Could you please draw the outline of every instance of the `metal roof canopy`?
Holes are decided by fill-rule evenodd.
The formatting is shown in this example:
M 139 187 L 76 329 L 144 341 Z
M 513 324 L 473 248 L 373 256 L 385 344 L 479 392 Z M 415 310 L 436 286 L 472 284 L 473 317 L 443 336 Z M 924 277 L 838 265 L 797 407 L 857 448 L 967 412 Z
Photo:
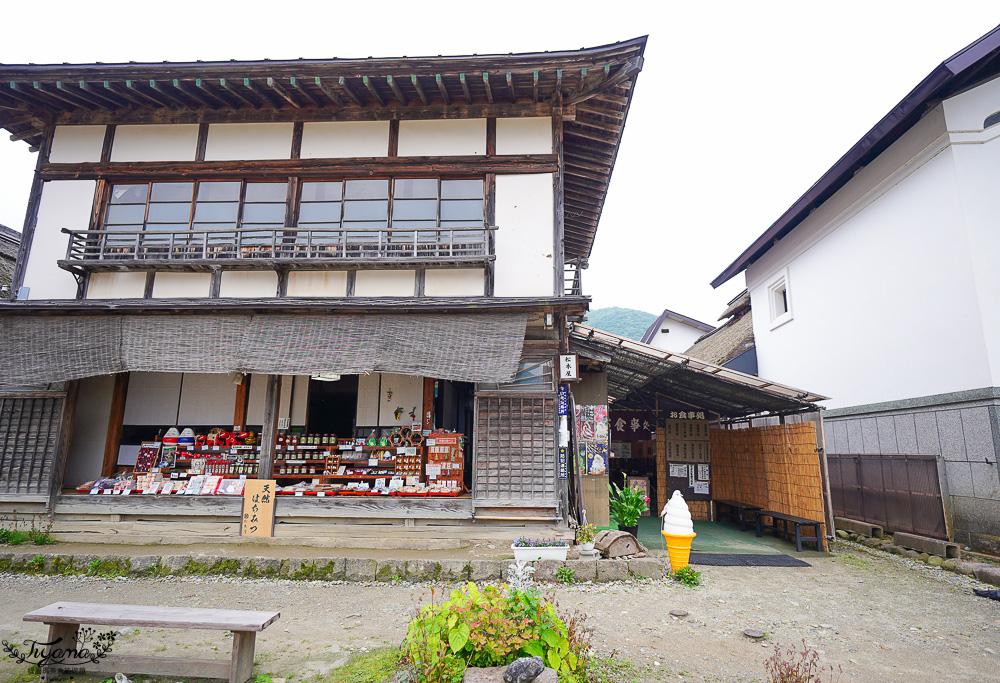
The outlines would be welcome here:
M 682 355 L 662 350 L 584 325 L 574 324 L 570 331 L 570 346 L 585 356 L 604 362 L 608 378 L 608 397 L 618 407 L 648 409 L 656 394 L 716 414 L 721 418 L 737 418 L 762 414 L 778 415 L 818 410 L 814 403 L 828 398 Z

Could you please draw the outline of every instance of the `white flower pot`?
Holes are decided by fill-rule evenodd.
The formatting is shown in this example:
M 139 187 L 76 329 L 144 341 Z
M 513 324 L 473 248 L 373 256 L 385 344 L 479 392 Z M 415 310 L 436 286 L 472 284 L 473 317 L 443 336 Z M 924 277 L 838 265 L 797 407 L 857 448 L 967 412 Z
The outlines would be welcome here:
M 594 550 L 594 541 L 580 544 L 580 550 L 584 552 L 590 552 Z
M 517 547 L 512 545 L 515 561 L 557 560 L 562 561 L 566 561 L 569 545 L 544 547 Z

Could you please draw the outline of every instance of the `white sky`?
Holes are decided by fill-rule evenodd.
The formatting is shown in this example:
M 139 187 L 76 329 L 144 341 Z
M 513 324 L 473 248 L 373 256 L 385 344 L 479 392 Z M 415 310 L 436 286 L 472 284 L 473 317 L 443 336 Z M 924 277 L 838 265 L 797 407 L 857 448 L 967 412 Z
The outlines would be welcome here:
M 29 25 L 9 26 L 0 45 L 0 62 L 8 64 L 350 57 L 523 52 L 596 46 L 649 34 L 645 65 L 639 80 L 589 269 L 584 274 L 584 291 L 594 297 L 593 307 L 624 306 L 656 313 L 667 308 L 713 324 L 727 302 L 743 288 L 742 274 L 715 291 L 708 284 L 937 64 L 997 25 L 994 2 L 954 0 L 946 4 L 917 0 L 814 2 L 572 2 L 378 2 L 215 3 L 210 1 L 149 4 L 111 0 L 96 5 L 74 1 L 48 3 Z M 0 222 L 18 230 L 22 226 L 35 155 L 4 137 L 0 142 Z

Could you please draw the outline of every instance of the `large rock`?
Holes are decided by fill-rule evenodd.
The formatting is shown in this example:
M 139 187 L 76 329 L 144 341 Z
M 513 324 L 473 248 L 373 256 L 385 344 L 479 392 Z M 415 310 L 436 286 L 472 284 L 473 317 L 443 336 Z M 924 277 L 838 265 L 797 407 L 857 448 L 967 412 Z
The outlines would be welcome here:
M 476 582 L 496 581 L 502 578 L 504 563 L 492 560 L 471 560 L 469 563 L 471 570 L 469 580 Z
M 603 582 L 620 581 L 627 578 L 628 563 L 624 561 L 610 560 L 600 560 L 597 566 L 597 582 Z
M 1000 567 L 987 564 L 983 564 L 975 569 L 974 574 L 977 579 L 985 583 L 989 583 L 993 585 L 1000 586 Z
M 596 581 L 597 575 L 598 560 L 594 559 L 580 559 L 576 560 L 568 560 L 563 564 L 574 571 L 574 576 L 581 581 Z
M 502 673 L 509 667 L 489 667 L 485 668 L 470 668 L 466 670 L 463 679 L 463 683 L 506 683 Z M 553 669 L 546 667 L 539 676 L 535 678 L 533 683 L 558 683 L 558 673 Z
M 191 558 L 190 556 L 180 555 L 168 555 L 160 557 L 160 565 L 171 574 L 180 574 L 182 569 L 190 562 Z
M 391 559 L 378 562 L 375 579 L 380 582 L 397 581 L 405 579 L 407 574 L 407 561 L 403 560 L 393 560 Z
M 356 558 L 346 558 L 345 563 L 345 578 L 349 581 L 374 581 L 376 575 L 377 563 L 374 559 Z
M 536 570 L 534 577 L 535 581 L 548 583 L 557 581 L 557 574 L 558 570 L 564 563 L 557 560 L 541 560 L 535 562 L 534 566 Z
M 628 560 L 628 571 L 635 579 L 645 578 L 660 579 L 669 574 L 669 569 L 666 563 L 660 559 L 650 558 L 637 558 Z
M 533 683 L 544 671 L 546 667 L 541 656 L 519 658 L 509 665 L 503 674 L 503 680 L 507 683 Z

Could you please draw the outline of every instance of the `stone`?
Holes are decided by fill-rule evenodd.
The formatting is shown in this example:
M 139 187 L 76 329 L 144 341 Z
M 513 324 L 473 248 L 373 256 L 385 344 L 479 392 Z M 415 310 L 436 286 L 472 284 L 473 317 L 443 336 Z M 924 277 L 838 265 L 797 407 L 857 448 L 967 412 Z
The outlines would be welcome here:
M 136 556 L 130 557 L 130 565 L 131 573 L 136 574 L 145 572 L 157 564 L 160 560 L 159 556 L 147 555 Z
M 574 576 L 581 581 L 590 581 L 592 582 L 597 580 L 597 572 L 598 562 L 596 557 L 592 559 L 569 560 L 563 564 L 574 571 Z
M 955 572 L 959 562 L 950 558 L 949 560 L 945 560 L 940 564 L 941 568 L 950 571 Z
M 397 581 L 405 579 L 407 575 L 407 561 L 403 560 L 393 560 L 391 559 L 378 562 L 375 578 L 378 581 L 382 582 Z
M 597 563 L 597 568 L 596 581 L 602 582 L 620 581 L 626 579 L 628 566 L 626 562 L 622 561 L 608 560 L 602 560 Z
M 476 582 L 483 582 L 500 580 L 502 577 L 502 572 L 503 562 L 488 560 L 473 560 L 469 562 L 470 568 L 470 580 Z
M 309 579 L 328 580 L 344 580 L 345 576 L 345 566 L 346 562 L 345 558 L 339 557 L 334 558 L 316 558 L 308 561 L 308 563 L 313 565 L 315 569 L 310 575 Z
M 926 563 L 929 559 L 931 554 L 924 552 L 919 553 L 919 554 L 917 559 L 922 562 Z
M 168 555 L 160 557 L 160 565 L 171 574 L 179 574 L 182 569 L 186 566 L 191 559 L 191 556 L 175 555 Z
M 345 579 L 349 581 L 374 581 L 376 575 L 377 563 L 374 559 L 356 558 L 345 558 Z
M 488 668 L 471 668 L 467 669 L 462 680 L 465 683 L 505 683 L 503 677 L 503 673 L 506 667 L 490 667 Z M 534 680 L 534 683 L 558 683 L 558 675 L 556 671 L 550 668 L 545 668 L 542 674 Z
M 545 583 L 549 583 L 557 581 L 557 575 L 558 569 L 562 566 L 562 562 L 555 560 L 542 560 L 534 562 L 535 571 L 534 578 L 536 582 Z
M 903 556 L 906 551 L 903 547 L 896 545 L 892 545 L 889 550 L 892 554 Z
M 254 562 L 254 566 L 258 575 L 263 576 L 278 576 L 280 572 L 282 564 L 282 560 L 277 558 L 255 557 L 257 558 L 251 558 Z
M 958 563 L 956 566 L 956 571 L 964 575 L 971 576 L 975 576 L 976 570 L 982 567 L 989 567 L 984 563 L 967 562 L 963 561 Z
M 917 551 L 908 549 L 904 551 L 903 555 L 908 558 L 916 560 L 920 560 L 920 555 Z
M 503 678 L 506 683 L 531 683 L 537 679 L 543 672 L 546 667 L 541 657 L 535 657 L 520 658 L 511 663 L 503 673 Z
M 658 559 L 652 558 L 639 558 L 628 561 L 628 572 L 635 578 L 661 579 L 670 574 L 666 563 Z
M 838 529 L 836 532 L 836 536 L 840 539 L 847 540 L 848 538 L 848 533 L 842 529 Z
M 928 557 L 927 562 L 928 566 L 939 567 L 943 562 L 943 558 L 933 555 Z
M 767 634 L 763 631 L 755 629 L 746 629 L 742 632 L 745 637 L 754 640 L 758 640 L 763 639 Z
M 444 559 L 440 561 L 441 569 L 438 578 L 442 580 L 461 581 L 467 581 L 469 574 L 467 566 L 468 562 L 464 560 L 454 559 Z
M 1000 586 L 1000 567 L 992 565 L 983 564 L 974 571 L 974 574 L 977 579 L 983 582 L 998 586 Z
M 599 550 L 604 557 L 611 558 L 633 555 L 639 552 L 645 552 L 647 549 L 631 534 L 619 531 L 610 531 L 606 530 L 599 533 L 595 539 L 595 549 Z
M 407 562 L 407 579 L 418 581 L 431 581 L 440 579 L 443 571 L 443 567 L 441 563 L 433 560 L 421 559 L 423 560 L 412 560 Z M 350 580 L 350 571 L 348 571 L 348 579 Z
M 688 616 L 689 613 L 687 611 L 679 609 L 673 609 L 675 610 L 670 610 L 669 614 L 674 617 L 681 618 Z
M 867 537 L 861 537 L 861 542 L 864 546 L 875 548 L 881 546 L 881 540 L 877 538 Z

